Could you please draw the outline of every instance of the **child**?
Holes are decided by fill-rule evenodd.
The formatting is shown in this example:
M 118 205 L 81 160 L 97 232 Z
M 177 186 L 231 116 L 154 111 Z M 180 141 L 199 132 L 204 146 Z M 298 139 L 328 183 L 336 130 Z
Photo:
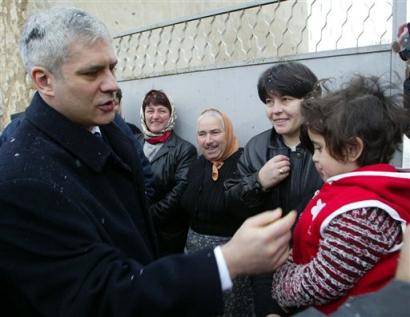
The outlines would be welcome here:
M 294 232 L 293 256 L 274 273 L 272 296 L 286 310 L 295 307 L 315 306 L 324 313 L 329 314 L 336 310 L 349 296 L 358 295 L 374 291 L 384 286 L 394 275 L 399 250 L 405 225 L 410 221 L 410 173 L 399 172 L 396 168 L 388 164 L 401 141 L 402 135 L 410 121 L 409 116 L 394 97 L 389 97 L 384 93 L 393 87 L 381 85 L 378 78 L 357 76 L 342 89 L 318 98 L 309 98 L 304 101 L 302 108 L 308 135 L 314 146 L 313 162 L 325 183 L 304 210 Z

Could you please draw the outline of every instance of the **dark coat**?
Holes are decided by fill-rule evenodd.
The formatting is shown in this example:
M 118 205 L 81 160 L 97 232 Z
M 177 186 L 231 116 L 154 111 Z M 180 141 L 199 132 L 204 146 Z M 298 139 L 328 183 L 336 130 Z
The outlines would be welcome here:
M 148 160 L 144 155 L 142 147 L 140 143 L 137 139 L 138 133 L 133 133 L 137 131 L 132 129 L 132 125 L 126 122 L 122 119 L 120 115 L 116 114 L 114 121 L 115 124 L 131 139 L 135 149 L 143 171 L 145 191 L 145 193 L 148 199 L 152 199 L 155 193 L 154 186 L 153 181 L 154 183 L 154 176 L 152 170 L 151 165 Z M 140 130 L 136 127 L 140 134 Z
M 117 113 L 113 122 L 132 140 L 143 170 L 144 178 L 145 192 L 147 197 L 150 198 L 154 196 L 153 179 L 153 175 L 150 164 L 144 154 L 141 144 L 137 141 L 133 131 L 130 127 L 130 124 L 125 122 Z M 18 116 L 13 118 L 11 122 L 7 125 L 0 136 L 0 146 L 11 139 L 12 139 L 25 115 L 22 111 Z
M 197 233 L 208 235 L 231 237 L 242 224 L 245 218 L 241 217 L 243 208 L 243 203 L 232 200 L 230 201 L 225 199 L 224 181 L 229 178 L 233 178 L 238 177 L 237 163 L 243 149 L 239 150 L 226 159 L 219 171 L 219 177 L 216 181 L 212 180 L 212 163 L 202 155 L 192 163 L 189 172 L 188 181 L 188 186 L 182 197 L 181 202 L 184 212 L 189 220 L 190 227 Z
M 275 129 L 270 129 L 255 136 L 248 142 L 238 163 L 238 169 L 241 175 L 240 179 L 232 180 L 224 183 L 228 190 L 228 195 L 233 199 L 240 199 L 249 208 L 253 211 L 252 214 L 281 207 L 285 213 L 295 209 L 299 212 L 303 211 L 304 207 L 313 195 L 315 191 L 321 187 L 323 183 L 313 163 L 311 153 L 302 145 L 298 145 L 296 151 L 291 151 L 283 142 L 280 136 L 276 134 Z M 259 171 L 267 161 L 280 153 L 289 157 L 291 165 L 291 172 L 289 176 L 279 184 L 264 192 L 256 178 Z
M 21 122 L 24 117 L 24 112 L 18 114 L 18 116 L 13 118 L 7 126 L 5 127 L 0 136 L 0 147 L 6 142 L 10 140 L 13 136 L 12 136 L 19 126 Z
M 154 176 L 154 184 L 155 194 L 150 207 L 150 211 L 157 229 L 160 249 L 162 254 L 182 252 L 185 243 L 188 224 L 181 211 L 180 200 L 187 186 L 189 167 L 195 159 L 197 155 L 196 149 L 192 144 L 181 138 L 173 131 L 171 135 L 155 155 L 150 163 Z M 140 142 L 144 143 L 143 134 L 139 138 Z
M 36 94 L 13 140 L 3 145 L 0 151 L 0 297 L 3 314 L 9 316 L 192 316 L 215 314 L 223 309 L 221 288 L 217 265 L 211 249 L 192 256 L 179 255 L 154 261 L 155 251 L 151 222 L 144 199 L 142 174 L 136 152 L 132 148 L 132 143 L 115 124 L 100 126 L 104 140 L 70 121 L 50 107 Z

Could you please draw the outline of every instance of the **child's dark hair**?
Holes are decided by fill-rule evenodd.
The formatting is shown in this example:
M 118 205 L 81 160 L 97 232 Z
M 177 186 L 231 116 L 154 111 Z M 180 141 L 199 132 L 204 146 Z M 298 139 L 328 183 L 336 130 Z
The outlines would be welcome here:
M 318 80 L 315 74 L 306 66 L 297 62 L 287 62 L 278 64 L 271 67 L 264 71 L 260 77 L 257 86 L 259 97 L 263 103 L 266 103 L 266 99 L 270 96 L 274 95 L 285 96 L 290 96 L 301 99 L 312 92 Z
M 402 106 L 402 100 L 400 95 L 387 95 L 396 87 L 392 84 L 384 83 L 377 77 L 368 77 L 357 75 L 340 89 L 333 92 L 329 92 L 321 97 L 305 99 L 302 104 L 302 114 L 305 120 L 305 126 L 308 130 L 323 136 L 330 155 L 341 162 L 346 160 L 346 150 L 348 145 L 355 146 L 359 137 L 363 143 L 363 150 L 361 155 L 358 159 L 359 166 L 381 163 L 388 163 L 392 158 L 395 150 L 399 148 L 403 134 L 408 128 L 410 120 L 409 113 Z

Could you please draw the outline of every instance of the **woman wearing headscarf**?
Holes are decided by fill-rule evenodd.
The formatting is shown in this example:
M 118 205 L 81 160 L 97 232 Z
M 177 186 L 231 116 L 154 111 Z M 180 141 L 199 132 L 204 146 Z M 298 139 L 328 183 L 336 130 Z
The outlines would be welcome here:
M 165 93 L 160 90 L 150 90 L 145 97 L 140 111 L 143 134 L 139 136 L 139 140 L 143 143 L 143 150 L 151 165 L 154 176 L 154 184 L 155 194 L 151 202 L 150 213 L 154 221 L 158 237 L 158 242 L 160 255 L 164 255 L 174 253 L 182 253 L 185 245 L 187 230 L 187 223 L 180 210 L 179 203 L 181 197 L 186 187 L 188 171 L 190 165 L 197 155 L 195 147 L 190 143 L 180 137 L 173 131 L 176 121 L 176 112 L 174 107 Z
M 237 163 L 242 151 L 234 134 L 232 124 L 228 117 L 217 109 L 211 108 L 202 112 L 198 119 L 197 126 L 197 139 L 198 147 L 202 155 L 193 162 L 190 168 L 188 179 L 188 185 L 182 197 L 181 204 L 189 219 L 189 228 L 185 251 L 191 253 L 204 248 L 217 246 L 226 243 L 245 219 L 238 213 L 242 208 L 233 204 L 228 205 L 225 196 L 224 181 L 229 178 L 237 177 Z M 225 316 L 253 316 L 253 302 L 250 284 L 248 277 L 243 277 L 233 281 L 233 290 L 225 295 Z

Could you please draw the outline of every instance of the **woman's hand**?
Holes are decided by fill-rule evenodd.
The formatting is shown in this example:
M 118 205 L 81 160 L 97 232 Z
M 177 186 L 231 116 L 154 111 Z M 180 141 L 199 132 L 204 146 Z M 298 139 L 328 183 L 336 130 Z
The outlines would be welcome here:
M 258 175 L 258 180 L 264 190 L 268 189 L 274 186 L 282 181 L 289 175 L 290 171 L 290 162 L 288 157 L 280 154 L 275 156 L 265 163 L 265 165 L 259 170 Z

